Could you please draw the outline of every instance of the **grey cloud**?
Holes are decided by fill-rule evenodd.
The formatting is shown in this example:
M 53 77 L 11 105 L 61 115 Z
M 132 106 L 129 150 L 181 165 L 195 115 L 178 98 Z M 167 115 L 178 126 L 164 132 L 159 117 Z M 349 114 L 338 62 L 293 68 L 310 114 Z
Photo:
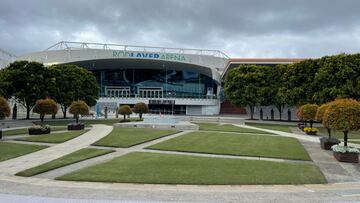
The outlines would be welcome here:
M 74 40 L 113 43 L 160 46 L 217 49 L 221 50 L 233 57 L 317 57 L 327 54 L 335 54 L 341 52 L 360 52 L 360 26 L 358 22 L 360 1 L 356 0 L 318 0 L 314 1 L 308 0 L 222 0 L 133 0 L 123 1 L 79 0 L 75 1 L 67 0 L 31 0 L 27 1 L 15 0 L 2 0 L 0 4 L 0 48 L 4 49 L 19 55 L 29 52 L 42 50 L 59 41 L 66 40 Z

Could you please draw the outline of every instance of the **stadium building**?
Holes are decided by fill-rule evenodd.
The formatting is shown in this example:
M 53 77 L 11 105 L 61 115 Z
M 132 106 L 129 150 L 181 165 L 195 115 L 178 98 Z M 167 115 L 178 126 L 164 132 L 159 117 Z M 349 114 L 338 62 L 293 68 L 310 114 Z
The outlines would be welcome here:
M 73 64 L 87 69 L 95 74 L 100 87 L 99 98 L 97 108 L 102 109 L 106 107 L 114 110 L 120 104 L 127 104 L 132 105 L 138 102 L 143 102 L 149 105 L 150 113 L 178 114 L 187 115 L 217 115 L 221 113 L 246 113 L 245 109 L 233 107 L 230 103 L 223 99 L 222 80 L 228 70 L 240 64 L 255 64 L 272 65 L 292 63 L 302 59 L 254 59 L 238 58 L 232 59 L 222 52 L 217 50 L 188 49 L 110 44 L 70 42 L 60 42 L 43 51 L 31 53 L 15 58 L 19 60 L 39 61 L 47 66 L 55 64 Z

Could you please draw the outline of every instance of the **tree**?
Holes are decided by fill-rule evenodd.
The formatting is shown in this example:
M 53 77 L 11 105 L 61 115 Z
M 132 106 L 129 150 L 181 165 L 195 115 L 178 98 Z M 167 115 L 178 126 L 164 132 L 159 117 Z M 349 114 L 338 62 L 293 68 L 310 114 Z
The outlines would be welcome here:
M 89 106 L 86 104 L 87 103 L 81 100 L 77 100 L 79 101 L 73 101 L 69 107 L 69 112 L 75 116 L 76 120 L 76 124 L 78 124 L 80 114 L 81 115 L 88 115 L 89 113 Z
M 133 108 L 133 112 L 136 113 L 140 114 L 139 115 L 139 118 L 142 119 L 142 114 L 150 112 L 149 111 L 148 107 L 145 103 L 141 102 L 138 102 L 140 103 L 136 103 Z
M 8 98 L 14 96 L 18 102 L 22 104 L 26 109 L 26 118 L 29 119 L 30 117 L 30 112 L 36 101 L 36 100 L 50 96 L 49 93 L 49 89 L 52 85 L 52 78 L 47 69 L 43 64 L 37 62 L 19 61 L 15 61 L 1 71 L 1 78 L 5 84 L 5 96 Z
M 284 82 L 282 77 L 286 71 L 288 66 L 286 65 L 278 65 L 278 66 L 271 68 L 267 74 L 267 81 L 269 85 L 268 94 L 267 98 L 271 101 L 269 103 L 273 105 L 278 109 L 279 113 L 279 120 L 282 120 L 282 114 L 285 107 L 287 103 L 288 99 L 281 90 L 284 86 L 285 80 Z
M 118 113 L 124 116 L 124 119 L 122 120 L 126 121 L 126 115 L 128 115 L 132 114 L 132 111 L 129 105 L 124 105 L 120 106 L 120 107 L 118 111 Z
M 41 114 L 40 115 L 41 123 L 43 123 L 45 115 L 50 114 L 48 115 L 53 115 L 57 113 L 58 111 L 58 107 L 55 101 L 51 99 L 39 99 L 41 100 L 37 100 L 34 106 L 33 111 L 35 113 Z
M 287 65 L 287 68 L 282 77 L 283 84 L 278 93 L 287 101 L 288 106 L 299 106 L 308 103 L 314 103 L 314 99 L 313 96 L 316 91 L 317 87 L 314 81 L 315 76 L 319 68 L 318 60 L 311 59 L 307 59 L 296 63 Z
M 91 106 L 95 105 L 97 100 L 99 96 L 99 87 L 96 80 L 95 76 L 89 71 L 83 68 L 81 68 L 75 65 L 54 65 L 50 67 L 51 74 L 53 75 L 55 86 L 56 87 L 51 90 L 51 94 L 54 98 L 60 105 L 63 113 L 64 118 L 66 118 L 66 113 L 69 106 L 71 105 L 72 101 L 82 100 Z
M 310 123 L 310 128 L 312 128 L 313 124 L 313 122 L 315 119 L 318 107 L 318 105 L 314 104 L 306 104 L 302 106 L 301 106 L 298 111 L 298 117 L 302 120 L 309 121 Z
M 240 66 L 229 71 L 225 79 L 225 83 L 224 88 L 226 96 L 232 104 L 242 107 L 249 106 L 251 119 L 253 120 L 254 110 L 257 105 L 263 105 L 269 103 L 268 97 L 270 89 L 268 82 L 266 72 L 271 68 L 267 66 L 245 65 L 240 65 Z
M 359 130 L 360 128 L 360 103 L 357 101 L 353 99 L 338 99 L 330 103 L 324 114 L 323 121 L 324 122 L 332 129 L 336 130 L 343 131 L 344 135 L 344 146 L 347 146 L 348 136 L 348 132 L 352 131 L 353 130 Z
M 359 81 L 360 73 L 360 54 L 341 54 L 337 55 L 331 56 L 326 56 L 319 59 L 319 64 L 320 68 L 317 73 L 315 77 L 315 83 L 317 87 L 317 91 L 315 92 L 314 97 L 315 101 L 319 103 L 325 103 L 333 100 L 337 98 L 351 98 L 360 99 L 360 79 Z
M 0 119 L 4 119 L 5 117 L 9 117 L 11 113 L 11 109 L 7 101 L 7 100 L 2 97 L 0 97 Z
M 316 117 L 315 115 L 315 120 L 319 122 L 322 122 L 323 125 L 327 130 L 329 138 L 331 138 L 331 130 L 327 123 L 325 123 L 323 119 L 325 112 L 329 106 L 329 105 L 327 102 L 326 104 L 322 104 L 317 110 Z

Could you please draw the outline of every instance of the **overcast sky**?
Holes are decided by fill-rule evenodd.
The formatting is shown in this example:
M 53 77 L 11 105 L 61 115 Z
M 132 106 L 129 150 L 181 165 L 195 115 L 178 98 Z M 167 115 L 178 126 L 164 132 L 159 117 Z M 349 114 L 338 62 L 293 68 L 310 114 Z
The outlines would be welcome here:
M 345 52 L 350 53 L 360 52 L 360 0 L 213 0 L 97 0 L 0 0 L 0 48 L 18 55 L 30 52 L 43 50 L 59 41 L 79 41 L 172 47 L 218 49 L 233 57 L 314 57 Z

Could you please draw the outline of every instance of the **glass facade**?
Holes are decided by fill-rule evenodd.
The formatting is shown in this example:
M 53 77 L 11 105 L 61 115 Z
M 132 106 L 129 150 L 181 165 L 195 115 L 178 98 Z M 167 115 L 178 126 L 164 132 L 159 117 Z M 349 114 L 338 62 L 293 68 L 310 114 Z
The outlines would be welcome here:
M 93 70 L 100 87 L 100 97 L 133 97 L 156 98 L 212 98 L 216 97 L 217 91 L 217 86 L 211 77 L 195 72 L 174 70 L 166 69 L 168 70 L 146 69 L 106 69 L 102 70 Z

